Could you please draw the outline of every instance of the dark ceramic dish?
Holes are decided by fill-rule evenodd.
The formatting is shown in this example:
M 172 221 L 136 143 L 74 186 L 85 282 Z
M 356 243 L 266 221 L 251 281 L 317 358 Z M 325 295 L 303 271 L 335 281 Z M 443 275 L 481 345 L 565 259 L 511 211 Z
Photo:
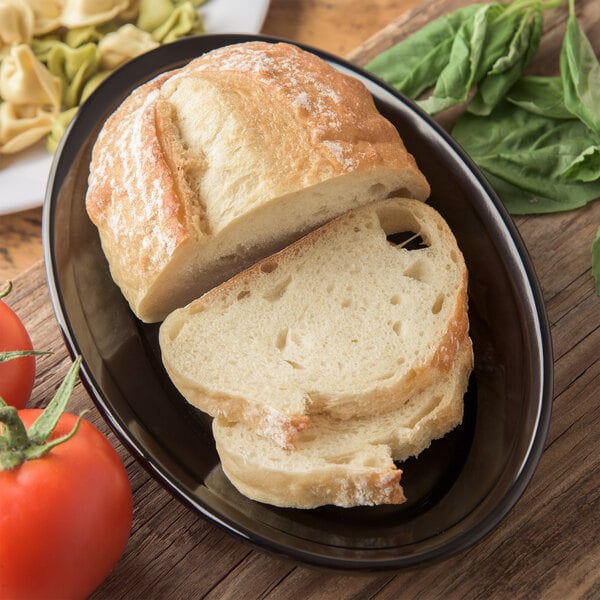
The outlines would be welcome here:
M 90 152 L 101 124 L 130 90 L 158 73 L 179 66 L 202 53 L 224 45 L 254 39 L 277 40 L 257 36 L 223 35 L 192 38 L 161 47 L 127 64 L 106 80 L 84 105 L 66 135 L 53 164 L 44 207 L 45 260 L 53 305 L 70 353 L 83 355 L 82 379 L 94 402 L 121 440 L 152 475 L 193 510 L 258 547 L 313 565 L 345 569 L 396 569 L 445 558 L 473 544 L 497 525 L 522 495 L 540 457 L 549 424 L 552 395 L 552 362 L 549 329 L 537 280 L 520 237 L 496 197 L 471 162 L 435 123 L 421 113 L 415 106 L 362 71 L 330 55 L 313 51 L 367 84 L 382 112 L 395 124 L 432 186 L 431 202 L 448 220 L 464 253 L 470 274 L 470 318 L 476 361 L 466 398 L 464 423 L 417 458 L 403 463 L 403 482 L 408 502 L 401 506 L 346 509 L 328 507 L 307 511 L 275 508 L 244 499 L 224 478 L 212 439 L 209 420 L 189 407 L 171 385 L 162 367 L 157 342 L 157 326 L 144 325 L 135 318 L 110 277 L 96 230 L 87 218 L 84 206 Z

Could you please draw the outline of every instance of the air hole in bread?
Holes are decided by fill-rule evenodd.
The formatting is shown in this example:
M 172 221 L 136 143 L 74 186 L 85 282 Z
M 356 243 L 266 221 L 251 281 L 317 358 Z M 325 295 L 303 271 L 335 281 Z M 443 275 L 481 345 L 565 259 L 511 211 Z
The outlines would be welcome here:
M 420 234 L 410 231 L 402 231 L 397 233 L 389 234 L 386 237 L 387 241 L 392 245 L 402 249 L 408 250 L 410 251 L 423 249 L 428 247 Z
M 408 198 L 412 196 L 411 192 L 406 188 L 405 187 L 401 187 L 391 192 L 387 195 L 387 198 L 392 198 L 397 197 L 404 198 Z
M 305 368 L 299 363 L 298 362 L 287 359 L 285 359 L 285 363 L 286 362 L 295 369 L 300 370 Z
M 262 263 L 260 267 L 260 270 L 265 273 L 270 273 L 276 270 L 277 266 L 278 266 L 277 262 L 273 261 L 267 261 L 263 263 Z
M 342 309 L 343 308 L 347 308 L 351 306 L 351 299 L 344 299 L 341 304 Z
M 368 195 L 372 195 L 378 197 L 382 195 L 385 189 L 385 185 L 380 183 L 376 183 L 369 187 L 368 191 Z
M 241 300 L 251 295 L 249 290 L 243 290 L 239 292 L 237 296 L 237 300 Z
M 287 327 L 281 330 L 280 330 L 278 334 L 275 342 L 275 346 L 278 350 L 283 351 L 287 344 L 288 329 Z
M 397 295 L 395 295 L 390 298 L 390 304 L 395 305 L 399 304 L 400 301 L 400 297 Z
M 439 313 L 442 309 L 444 302 L 445 298 L 444 294 L 439 293 L 432 307 L 432 314 L 439 314 Z
M 265 299 L 271 302 L 275 302 L 282 298 L 292 280 L 292 276 L 290 274 L 288 277 L 281 281 L 276 285 L 268 292 L 263 295 Z
M 417 261 L 404 271 L 404 275 L 415 280 L 420 281 L 425 281 L 425 271 L 423 263 L 421 261 Z
M 399 321 L 395 321 L 392 326 L 392 329 L 394 333 L 398 336 L 400 335 L 401 331 L 401 322 Z

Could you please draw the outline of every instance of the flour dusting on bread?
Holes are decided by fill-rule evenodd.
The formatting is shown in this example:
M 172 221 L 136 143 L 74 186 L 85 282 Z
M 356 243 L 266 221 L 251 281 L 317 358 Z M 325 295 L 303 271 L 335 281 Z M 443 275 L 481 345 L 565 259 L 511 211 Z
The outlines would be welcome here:
M 96 226 L 113 276 L 137 317 L 152 323 L 253 263 L 349 209 L 385 197 L 399 190 L 419 200 L 426 200 L 430 188 L 393 125 L 379 113 L 366 86 L 321 59 L 290 44 L 253 42 L 228 46 L 203 55 L 181 68 L 161 75 L 136 89 L 107 120 L 93 148 L 86 208 Z

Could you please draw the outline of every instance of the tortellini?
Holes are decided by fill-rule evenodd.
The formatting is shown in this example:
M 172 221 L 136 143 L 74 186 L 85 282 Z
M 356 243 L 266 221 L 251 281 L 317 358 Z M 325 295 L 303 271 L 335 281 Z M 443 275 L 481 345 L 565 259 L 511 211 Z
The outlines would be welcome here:
M 109 74 L 124 63 L 164 43 L 204 31 L 202 19 L 196 8 L 207 0 L 0 0 L 0 155 L 17 152 L 35 143 L 45 136 L 48 150 L 54 152 L 67 126 L 77 111 L 78 107 Z
M 23 0 L 32 10 L 34 17 L 34 26 L 33 31 L 34 35 L 42 35 L 58 29 L 61 25 L 61 17 L 63 10 L 64 0 Z
M 81 93 L 86 83 L 98 70 L 100 59 L 100 54 L 96 44 L 88 43 L 76 48 L 72 48 L 66 44 L 59 42 L 48 52 L 47 63 L 49 71 L 60 78 L 62 82 L 62 103 L 65 107 L 70 108 L 79 104 Z
M 74 107 L 62 112 L 54 121 L 46 139 L 46 147 L 50 153 L 54 153 L 55 152 L 66 129 L 78 110 L 78 107 Z
M 66 27 L 73 28 L 102 23 L 111 20 L 129 7 L 129 0 L 65 0 L 65 3 L 61 18 L 61 24 Z
M 100 65 L 102 69 L 114 69 L 128 60 L 159 46 L 159 43 L 154 40 L 150 34 L 138 28 L 132 24 L 125 24 L 115 32 L 107 34 L 98 44 L 98 49 L 100 53 Z
M 42 107 L 29 105 L 19 105 L 4 101 L 0 106 L 0 154 L 12 154 L 20 151 L 30 146 L 48 134 L 52 127 L 56 117 L 53 112 L 49 112 Z
M 17 152 L 36 142 L 49 132 L 56 117 L 60 111 L 62 90 L 61 80 L 50 73 L 47 69 L 35 56 L 29 46 L 22 44 L 12 48 L 10 54 L 4 58 L 0 66 L 0 96 L 5 100 L 0 106 L 0 152 L 5 154 Z
M 30 7 L 22 0 L 0 0 L 0 59 L 7 55 L 12 47 L 22 44 L 29 44 L 33 38 L 34 20 L 34 16 Z
M 11 53 L 4 58 L 0 66 L 0 95 L 6 102 L 27 105 L 38 105 L 58 110 L 61 104 L 62 83 L 60 79 L 49 72 L 46 68 L 35 56 L 29 46 L 22 44 L 11 49 Z
M 169 0 L 140 0 L 139 11 L 137 22 L 139 28 L 152 34 L 153 39 L 161 43 L 168 43 L 187 35 L 194 33 L 201 33 L 203 29 L 203 24 L 195 7 L 201 3 L 188 0 L 180 2 Z

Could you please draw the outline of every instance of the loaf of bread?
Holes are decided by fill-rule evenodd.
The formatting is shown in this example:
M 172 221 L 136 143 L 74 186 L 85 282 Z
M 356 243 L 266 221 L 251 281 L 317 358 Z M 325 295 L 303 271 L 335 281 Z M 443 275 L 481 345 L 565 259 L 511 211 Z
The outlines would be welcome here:
M 86 205 L 89 216 L 98 229 L 111 274 L 138 318 L 148 322 L 160 321 L 174 309 L 184 305 L 240 270 L 281 248 L 346 210 L 397 193 L 424 201 L 429 193 L 428 185 L 392 124 L 380 115 L 366 86 L 310 53 L 286 43 L 251 42 L 227 46 L 201 56 L 180 69 L 165 73 L 136 89 L 106 121 L 93 148 Z
M 299 433 L 310 426 L 314 414 L 326 414 L 340 420 L 397 410 L 416 392 L 431 385 L 440 375 L 453 367 L 458 349 L 468 337 L 467 294 L 467 273 L 464 259 L 449 228 L 438 212 L 428 205 L 412 199 L 392 198 L 351 210 L 225 282 L 183 308 L 172 312 L 161 325 L 159 338 L 163 363 L 174 384 L 189 402 L 210 415 L 232 423 L 239 422 L 284 448 L 294 448 Z M 398 235 L 404 233 L 418 239 L 398 241 Z
M 473 362 L 471 343 L 467 337 L 458 353 L 452 367 L 427 388 L 411 396 L 399 407 L 387 413 L 339 421 L 326 415 L 315 415 L 310 428 L 299 434 L 294 450 L 283 449 L 242 423 L 231 423 L 221 419 L 213 419 L 213 431 L 223 471 L 234 486 L 249 498 L 281 507 L 310 508 L 330 504 L 345 507 L 382 504 L 398 504 L 406 501 L 400 482 L 402 471 L 395 463 L 420 454 L 435 439 L 442 437 L 462 421 L 464 396 Z

